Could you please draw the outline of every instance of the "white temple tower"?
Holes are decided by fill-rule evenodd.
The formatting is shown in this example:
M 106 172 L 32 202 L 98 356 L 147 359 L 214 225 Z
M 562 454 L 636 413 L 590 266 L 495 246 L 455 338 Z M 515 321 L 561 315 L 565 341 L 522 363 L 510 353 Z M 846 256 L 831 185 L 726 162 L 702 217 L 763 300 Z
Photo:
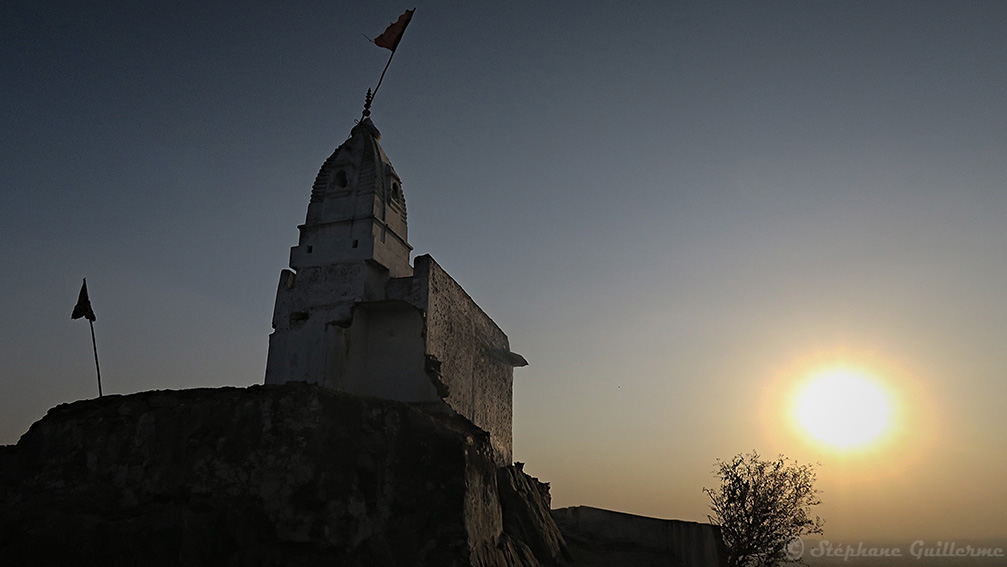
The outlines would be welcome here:
M 527 364 L 521 356 L 510 352 L 507 336 L 430 256 L 421 256 L 410 266 L 405 203 L 401 181 L 379 144 L 380 133 L 368 117 L 352 128 L 351 135 L 323 164 L 313 185 L 305 223 L 300 226 L 299 244 L 291 249 L 289 269 L 282 271 L 276 297 L 265 379 L 267 384 L 302 380 L 357 394 L 450 408 L 489 433 L 499 464 L 511 464 L 512 368 Z

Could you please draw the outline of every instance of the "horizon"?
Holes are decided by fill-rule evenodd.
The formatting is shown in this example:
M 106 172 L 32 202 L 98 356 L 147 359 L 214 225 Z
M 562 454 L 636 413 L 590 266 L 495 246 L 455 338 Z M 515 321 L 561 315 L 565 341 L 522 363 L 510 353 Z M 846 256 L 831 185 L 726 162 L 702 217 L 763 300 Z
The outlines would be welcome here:
M 1007 394 L 1005 225 L 1007 157 L 1007 4 L 992 2 L 797 3 L 733 5 L 689 2 L 634 5 L 598 1 L 573 8 L 522 2 L 486 7 L 457 2 L 419 3 L 371 110 L 384 150 L 402 179 L 414 256 L 430 254 L 498 324 L 530 365 L 514 375 L 514 459 L 552 488 L 553 507 L 583 505 L 653 517 L 705 522 L 715 460 L 753 451 L 817 464 L 826 539 L 834 541 L 1003 541 L 1007 536 L 1007 423 L 1001 414 Z M 0 71 L 4 83 L 0 180 L 6 203 L 2 216 L 0 444 L 12 444 L 51 407 L 97 395 L 90 336 L 84 322 L 69 319 L 82 279 L 87 277 L 104 393 L 262 384 L 276 284 L 304 218 L 314 176 L 332 150 L 346 139 L 389 53 L 369 43 L 408 6 L 382 1 L 354 7 L 312 0 L 292 9 L 254 1 L 237 12 L 220 2 L 178 7 L 119 4 L 84 12 L 65 2 L 4 4 L 0 25 L 10 46 Z M 836 367 L 867 376 L 885 401 L 861 438 L 807 421 L 829 408 L 854 424 L 867 390 L 814 407 L 803 395 L 814 377 Z

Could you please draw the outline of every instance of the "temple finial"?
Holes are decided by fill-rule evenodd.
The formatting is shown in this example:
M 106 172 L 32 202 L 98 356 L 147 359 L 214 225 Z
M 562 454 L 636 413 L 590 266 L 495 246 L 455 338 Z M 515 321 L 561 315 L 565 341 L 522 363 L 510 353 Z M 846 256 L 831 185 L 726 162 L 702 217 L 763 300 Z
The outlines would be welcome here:
M 369 88 L 365 97 L 365 101 L 364 108 L 362 114 L 362 119 L 369 117 L 371 112 L 370 111 L 371 104 L 373 100 L 374 95 L 371 89 Z

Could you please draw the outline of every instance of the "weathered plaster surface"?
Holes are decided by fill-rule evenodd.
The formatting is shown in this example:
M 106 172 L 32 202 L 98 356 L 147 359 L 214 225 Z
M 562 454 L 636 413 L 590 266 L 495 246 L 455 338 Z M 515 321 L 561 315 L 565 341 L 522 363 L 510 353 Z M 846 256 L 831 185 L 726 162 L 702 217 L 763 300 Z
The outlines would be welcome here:
M 413 295 L 410 300 L 426 311 L 426 354 L 438 367 L 440 380 L 447 386 L 448 394 L 446 400 L 452 408 L 491 434 L 491 442 L 504 461 L 510 463 L 512 440 L 512 387 L 513 365 L 506 362 L 506 354 L 510 353 L 507 337 L 492 320 L 468 295 L 429 255 L 416 257 L 411 285 L 406 287 Z

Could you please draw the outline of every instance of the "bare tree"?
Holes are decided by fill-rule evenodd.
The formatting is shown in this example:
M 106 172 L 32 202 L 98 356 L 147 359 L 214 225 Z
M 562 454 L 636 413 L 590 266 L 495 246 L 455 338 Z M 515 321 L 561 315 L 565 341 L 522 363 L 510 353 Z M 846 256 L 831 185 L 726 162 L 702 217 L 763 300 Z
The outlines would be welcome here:
M 728 567 L 774 567 L 784 561 L 792 561 L 797 559 L 788 555 L 788 545 L 801 535 L 822 534 L 822 518 L 810 514 L 811 507 L 820 504 L 819 491 L 814 488 L 816 473 L 813 465 L 792 463 L 782 455 L 773 460 L 762 460 L 755 451 L 747 455 L 739 454 L 728 461 L 716 460 L 714 475 L 722 481 L 718 489 L 703 488 L 704 493 L 710 495 L 713 514 L 709 516 L 711 523 L 720 526 L 728 553 Z

